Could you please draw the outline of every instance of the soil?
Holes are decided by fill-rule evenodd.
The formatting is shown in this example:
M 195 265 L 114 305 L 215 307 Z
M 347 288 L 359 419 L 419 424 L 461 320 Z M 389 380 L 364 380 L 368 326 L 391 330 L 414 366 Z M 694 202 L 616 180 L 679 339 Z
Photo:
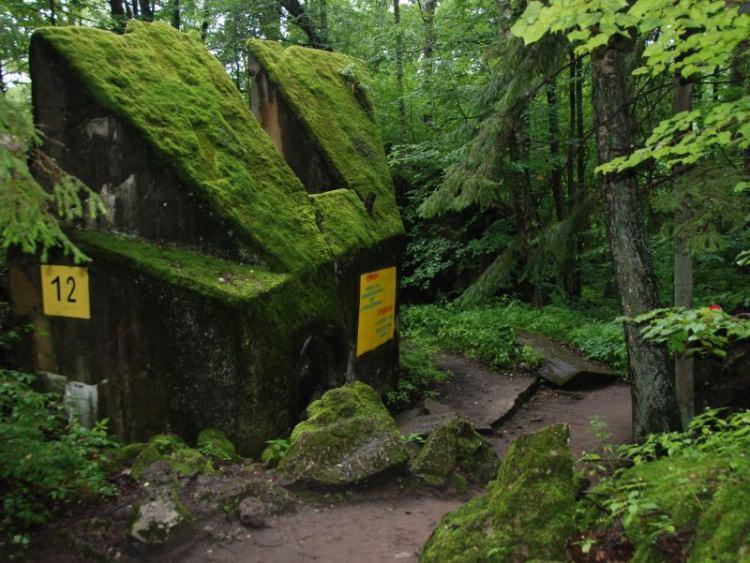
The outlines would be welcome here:
M 265 529 L 248 529 L 241 526 L 236 516 L 218 515 L 197 525 L 194 536 L 178 549 L 151 558 L 160 561 L 278 562 L 289 563 L 309 561 L 344 562 L 417 561 L 419 551 L 442 516 L 463 504 L 477 489 L 463 495 L 442 492 L 416 485 L 413 480 L 402 478 L 369 490 L 325 495 L 311 495 L 298 499 L 296 511 L 268 517 Z M 459 412 L 462 404 L 470 405 L 474 410 L 483 404 L 494 404 L 491 396 L 493 385 L 488 385 L 488 377 L 508 378 L 519 391 L 519 399 L 511 401 L 512 407 L 497 420 L 484 417 L 484 434 L 501 456 L 516 437 L 555 423 L 565 422 L 571 426 L 571 448 L 576 456 L 602 448 L 601 438 L 590 426 L 591 418 L 598 417 L 605 423 L 611 444 L 631 441 L 631 407 L 629 386 L 621 382 L 567 390 L 552 387 L 546 384 L 529 385 L 534 378 L 527 375 L 489 372 L 486 366 L 453 355 L 446 362 L 457 376 L 453 383 L 445 386 L 439 399 Z M 81 554 L 66 556 L 59 545 L 60 529 L 82 519 L 73 515 L 50 526 L 57 532 L 45 531 L 38 537 L 45 546 L 29 555 L 36 561 L 66 561 L 81 560 Z M 129 560 L 128 555 L 113 547 L 99 546 L 98 553 L 108 553 L 107 559 Z M 109 510 L 104 506 L 99 512 L 103 515 Z

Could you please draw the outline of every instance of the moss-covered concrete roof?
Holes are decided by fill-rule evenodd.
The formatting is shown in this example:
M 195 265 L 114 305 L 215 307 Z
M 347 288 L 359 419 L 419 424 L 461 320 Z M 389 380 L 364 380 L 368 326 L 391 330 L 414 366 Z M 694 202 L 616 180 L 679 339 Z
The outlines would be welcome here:
M 34 40 L 46 42 L 67 61 L 71 69 L 86 86 L 99 104 L 136 129 L 164 161 L 170 164 L 183 182 L 197 194 L 205 197 L 215 213 L 227 222 L 228 227 L 260 249 L 264 257 L 276 270 L 296 270 L 330 259 L 330 249 L 317 226 L 314 209 L 302 184 L 283 160 L 220 64 L 197 39 L 163 24 L 131 21 L 124 35 L 82 27 L 50 27 L 37 30 Z
M 284 99 L 298 117 L 310 137 L 317 145 L 329 165 L 337 171 L 345 185 L 331 187 L 352 190 L 363 201 L 371 191 L 376 194 L 373 216 L 362 214 L 362 224 L 376 238 L 385 238 L 403 233 L 403 228 L 396 204 L 394 190 L 387 164 L 379 129 L 373 118 L 366 82 L 367 74 L 364 63 L 347 55 L 300 47 L 282 48 L 278 43 L 253 39 L 248 42 L 250 52 L 266 71 L 271 82 L 277 86 Z M 353 217 L 346 209 L 347 214 L 343 225 L 334 228 L 335 215 L 328 218 L 329 230 L 328 237 L 338 248 L 345 248 L 351 240 L 336 240 L 333 233 L 345 229 Z
M 288 274 L 273 273 L 262 269 L 174 247 L 154 244 L 137 238 L 96 231 L 76 231 L 73 238 L 95 257 L 105 257 L 116 262 L 134 267 L 168 283 L 187 288 L 228 303 L 235 304 L 252 299 L 286 282 L 289 278 Z

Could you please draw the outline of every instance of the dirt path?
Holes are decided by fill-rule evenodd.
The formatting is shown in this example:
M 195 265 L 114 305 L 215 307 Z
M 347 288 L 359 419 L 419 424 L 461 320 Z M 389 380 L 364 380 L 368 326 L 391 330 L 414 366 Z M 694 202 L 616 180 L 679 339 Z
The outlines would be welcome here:
M 418 493 L 401 490 L 397 483 L 378 490 L 351 494 L 345 499 L 332 499 L 331 503 L 315 506 L 303 505 L 296 513 L 275 517 L 264 530 L 248 531 L 238 528 L 234 541 L 224 545 L 201 540 L 171 560 L 192 562 L 207 561 L 254 563 L 259 562 L 278 562 L 289 563 L 310 561 L 363 563 L 393 561 L 417 562 L 419 551 L 442 516 L 467 500 L 428 492 Z M 604 421 L 615 443 L 628 441 L 631 437 L 630 388 L 621 382 L 595 388 L 579 389 L 573 392 L 557 390 L 543 384 L 538 386 L 531 397 L 521 397 L 524 403 L 514 409 L 487 437 L 501 455 L 516 436 L 559 422 L 569 423 L 571 429 L 571 445 L 575 455 L 598 449 L 601 444 L 590 428 L 590 419 L 596 415 Z M 446 363 L 457 376 L 444 390 L 440 400 L 451 406 L 493 404 L 493 397 L 489 396 L 494 386 L 487 384 L 488 370 L 484 365 L 451 355 Z M 525 394 L 528 387 L 528 376 L 497 372 L 493 377 L 514 379 L 507 384 Z M 461 392 L 461 397 L 448 395 Z

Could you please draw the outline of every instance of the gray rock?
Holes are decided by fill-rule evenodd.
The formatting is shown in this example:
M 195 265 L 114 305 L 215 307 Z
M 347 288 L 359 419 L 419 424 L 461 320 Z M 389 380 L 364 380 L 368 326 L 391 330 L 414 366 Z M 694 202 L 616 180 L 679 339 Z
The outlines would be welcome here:
M 247 497 L 241 501 L 238 509 L 240 522 L 246 527 L 255 528 L 262 528 L 266 526 L 266 508 L 265 504 L 256 498 L 252 497 Z
M 171 547 L 183 540 L 189 532 L 192 527 L 194 520 L 190 513 L 173 494 L 166 492 L 159 492 L 156 496 L 138 505 L 134 510 L 128 533 L 129 538 L 136 543 L 146 547 Z

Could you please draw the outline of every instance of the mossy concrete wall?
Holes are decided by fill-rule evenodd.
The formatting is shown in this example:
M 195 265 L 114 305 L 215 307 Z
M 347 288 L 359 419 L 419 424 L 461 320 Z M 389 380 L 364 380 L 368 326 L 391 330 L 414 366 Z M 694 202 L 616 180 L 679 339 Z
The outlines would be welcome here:
M 310 195 L 276 148 L 220 66 L 201 43 L 165 25 L 134 22 L 123 35 L 82 28 L 46 28 L 33 35 L 31 51 L 32 91 L 36 124 L 44 132 L 45 148 L 63 168 L 101 194 L 108 206 L 107 215 L 70 233 L 93 260 L 89 264 L 91 320 L 46 316 L 42 311 L 38 261 L 20 256 L 13 260 L 11 290 L 17 319 L 31 322 L 40 329 L 25 342 L 25 360 L 30 368 L 47 370 L 89 383 L 105 382 L 104 409 L 118 434 L 129 440 L 143 440 L 155 432 L 174 431 L 191 440 L 204 427 L 223 429 L 244 453 L 260 452 L 266 440 L 286 434 L 310 400 L 323 389 L 357 378 L 379 387 L 397 375 L 398 337 L 357 358 L 356 353 L 360 274 L 400 264 L 402 229 L 389 175 L 379 180 L 375 213 L 367 211 L 358 192 L 345 183 L 333 191 Z M 319 155 L 317 176 L 341 180 L 348 176 L 334 161 Z M 325 149 L 315 137 L 308 137 L 309 154 L 325 155 Z M 381 146 L 377 146 L 377 167 L 386 160 Z M 50 262 L 66 264 L 64 256 Z

